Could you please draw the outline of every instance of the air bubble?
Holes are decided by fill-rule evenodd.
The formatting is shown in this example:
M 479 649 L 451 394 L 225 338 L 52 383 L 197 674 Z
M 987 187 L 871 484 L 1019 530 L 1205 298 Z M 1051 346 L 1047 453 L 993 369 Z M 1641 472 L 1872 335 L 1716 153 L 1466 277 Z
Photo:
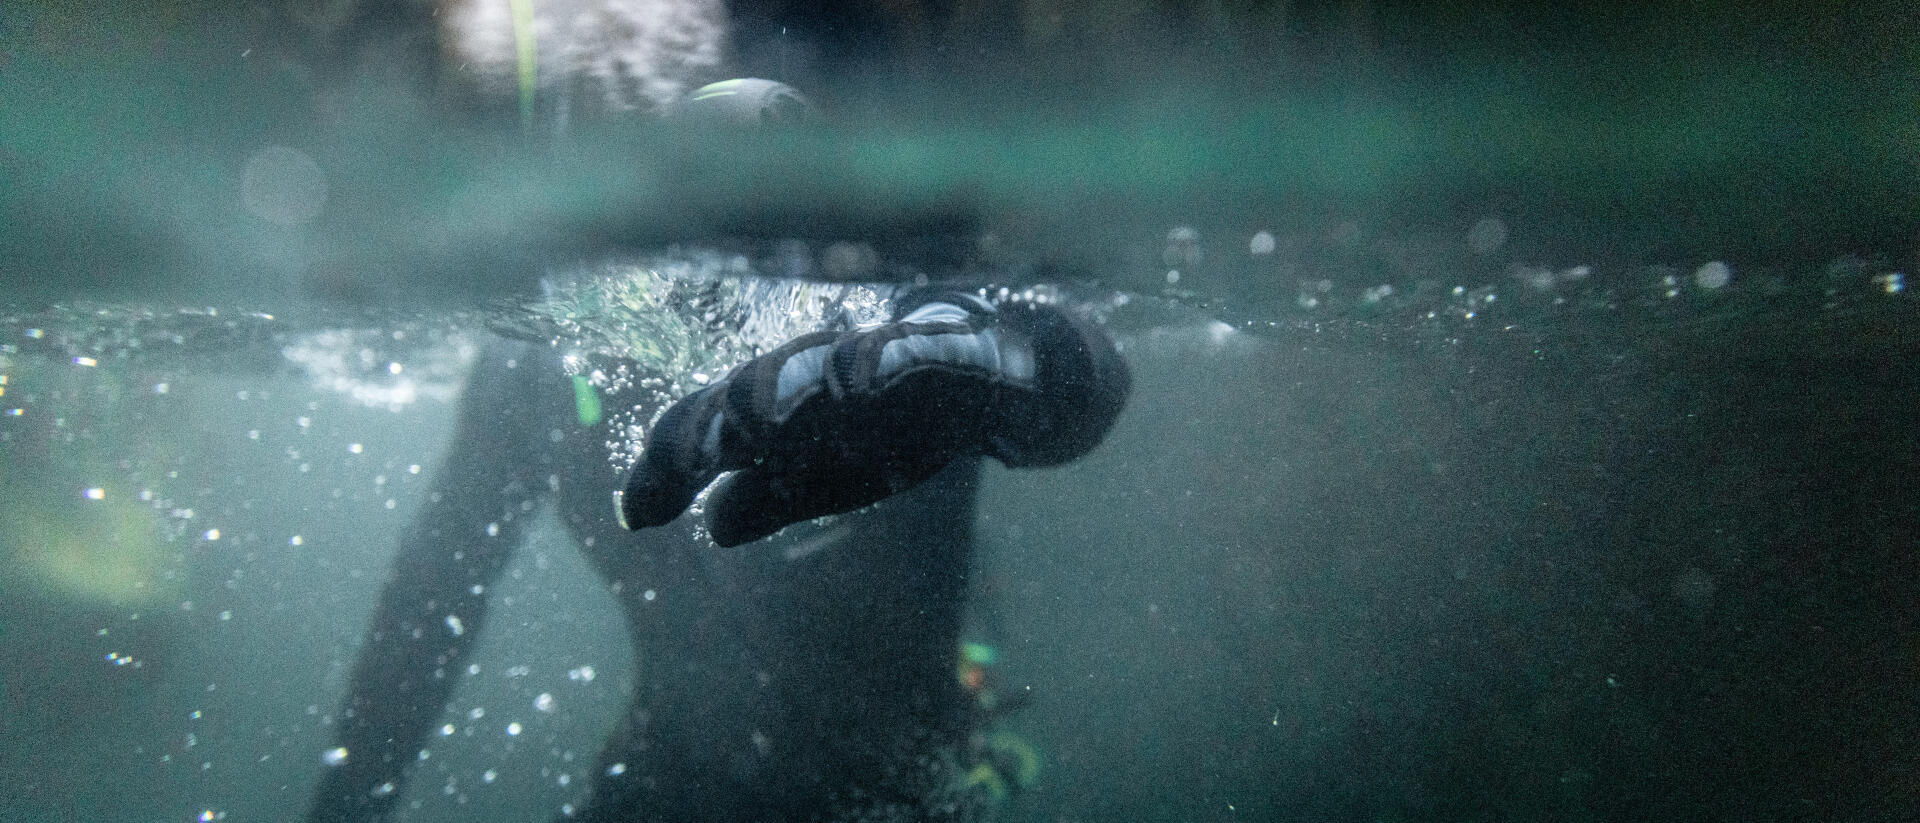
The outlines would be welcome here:
M 1694 273 L 1694 283 L 1703 290 L 1716 290 L 1725 286 L 1730 282 L 1732 272 L 1728 264 L 1720 261 L 1712 261 L 1700 266 Z
M 1498 251 L 1507 240 L 1508 232 L 1506 224 L 1498 218 L 1488 217 L 1477 221 L 1468 231 L 1467 242 L 1470 249 L 1477 254 L 1488 255 Z
M 251 155 L 242 169 L 241 200 L 248 212 L 268 222 L 291 227 L 306 223 L 318 216 L 327 201 L 328 187 L 325 174 L 312 157 L 296 149 L 283 146 L 269 146 Z

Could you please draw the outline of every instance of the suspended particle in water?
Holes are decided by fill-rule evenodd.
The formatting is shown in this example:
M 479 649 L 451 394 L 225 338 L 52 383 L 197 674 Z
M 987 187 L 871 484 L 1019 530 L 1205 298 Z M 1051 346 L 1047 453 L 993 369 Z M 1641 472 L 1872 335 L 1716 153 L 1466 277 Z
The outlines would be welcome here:
M 1732 272 L 1729 265 L 1720 261 L 1712 261 L 1702 265 L 1694 272 L 1694 281 L 1696 286 L 1704 290 L 1716 290 L 1725 286 L 1730 282 Z
M 1469 230 L 1466 238 L 1469 247 L 1475 254 L 1488 255 L 1499 250 L 1507 240 L 1508 232 L 1506 224 L 1497 217 L 1487 217 L 1476 222 Z
M 545 713 L 552 713 L 555 709 L 555 701 L 551 694 L 543 692 L 536 697 L 534 701 L 535 710 Z
M 322 753 L 321 759 L 324 764 L 331 767 L 336 767 L 342 765 L 347 762 L 349 755 L 349 750 L 345 747 L 336 747 L 327 750 Z
M 1189 267 L 1198 265 L 1202 259 L 1199 232 L 1191 226 L 1177 226 L 1168 232 L 1162 258 L 1164 264 L 1170 268 Z
M 510 736 L 517 736 L 522 732 L 523 728 L 522 724 L 516 721 L 514 722 L 510 722 L 506 727 L 506 733 Z
M 1273 254 L 1277 245 L 1275 236 L 1270 232 L 1262 230 L 1254 234 L 1249 241 L 1249 251 L 1251 255 L 1259 256 Z
M 1697 613 L 1703 612 L 1711 607 L 1718 585 L 1714 578 L 1699 568 L 1689 566 L 1676 576 L 1671 585 L 1672 594 L 1691 610 Z
M 310 221 L 320 213 L 328 198 L 326 175 L 312 157 L 296 149 L 282 146 L 267 146 L 250 157 L 242 168 L 241 200 L 246 209 L 258 218 L 283 226 L 297 226 Z

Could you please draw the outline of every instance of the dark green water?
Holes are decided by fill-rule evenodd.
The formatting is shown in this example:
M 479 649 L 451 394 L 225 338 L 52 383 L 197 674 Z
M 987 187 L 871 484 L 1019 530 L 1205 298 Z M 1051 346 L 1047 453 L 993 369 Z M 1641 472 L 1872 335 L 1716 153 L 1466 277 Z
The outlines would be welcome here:
M 1688 281 L 1670 298 L 1554 301 L 1523 283 L 1494 284 L 1469 319 L 1443 288 L 1432 309 L 1290 310 L 1244 332 L 1181 305 L 1137 296 L 1110 321 L 1136 374 L 1135 398 L 1113 437 L 1092 457 L 1053 472 L 989 472 L 982 508 L 981 602 L 1004 627 L 1002 675 L 1036 695 L 1010 722 L 1042 752 L 1041 782 L 1007 808 L 1011 820 L 1905 819 L 1920 810 L 1912 777 L 1920 718 L 1914 539 L 1920 339 L 1910 294 L 1850 269 L 1833 275 L 1833 294 L 1783 291 L 1740 275 L 1711 291 Z M 6 493 L 4 817 L 17 820 L 284 819 L 300 810 L 320 771 L 343 676 L 397 537 L 443 452 L 460 372 L 482 327 L 479 316 L 287 317 L 116 308 L 10 314 L 6 319 L 0 445 Z M 548 523 L 491 593 L 497 610 L 407 796 L 407 820 L 542 820 L 582 796 L 593 751 L 633 684 L 631 652 L 576 550 Z

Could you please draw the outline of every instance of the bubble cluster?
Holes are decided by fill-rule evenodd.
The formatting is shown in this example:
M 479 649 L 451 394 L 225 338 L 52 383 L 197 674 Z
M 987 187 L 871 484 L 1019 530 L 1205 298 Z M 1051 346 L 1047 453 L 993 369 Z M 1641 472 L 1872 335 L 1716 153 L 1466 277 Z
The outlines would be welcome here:
M 891 315 L 890 301 L 879 290 L 858 284 L 812 282 L 761 277 L 746 258 L 715 253 L 694 253 L 584 271 L 568 282 L 552 285 L 541 299 L 520 307 L 510 323 L 541 336 L 563 352 L 562 365 L 601 398 L 620 398 L 620 403 L 609 403 L 609 430 L 617 436 L 606 443 L 614 468 L 623 470 L 636 460 L 652 416 L 677 399 L 719 379 L 737 365 L 802 334 L 831 327 L 860 328 L 883 322 Z

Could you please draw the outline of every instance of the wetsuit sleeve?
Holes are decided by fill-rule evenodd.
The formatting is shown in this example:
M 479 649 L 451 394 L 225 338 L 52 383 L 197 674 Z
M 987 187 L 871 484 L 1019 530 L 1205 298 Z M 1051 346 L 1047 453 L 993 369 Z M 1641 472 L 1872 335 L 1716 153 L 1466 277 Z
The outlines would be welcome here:
M 547 468 L 540 446 L 554 412 L 544 400 L 555 393 L 543 384 L 556 379 L 527 345 L 493 344 L 481 355 L 462 395 L 452 448 L 438 469 L 429 494 L 405 533 L 354 665 L 345 701 L 334 717 L 338 763 L 327 768 L 306 819 L 318 823 L 379 820 L 399 797 L 407 770 L 442 711 L 486 615 L 487 591 L 521 538 L 536 497 L 547 492 Z

